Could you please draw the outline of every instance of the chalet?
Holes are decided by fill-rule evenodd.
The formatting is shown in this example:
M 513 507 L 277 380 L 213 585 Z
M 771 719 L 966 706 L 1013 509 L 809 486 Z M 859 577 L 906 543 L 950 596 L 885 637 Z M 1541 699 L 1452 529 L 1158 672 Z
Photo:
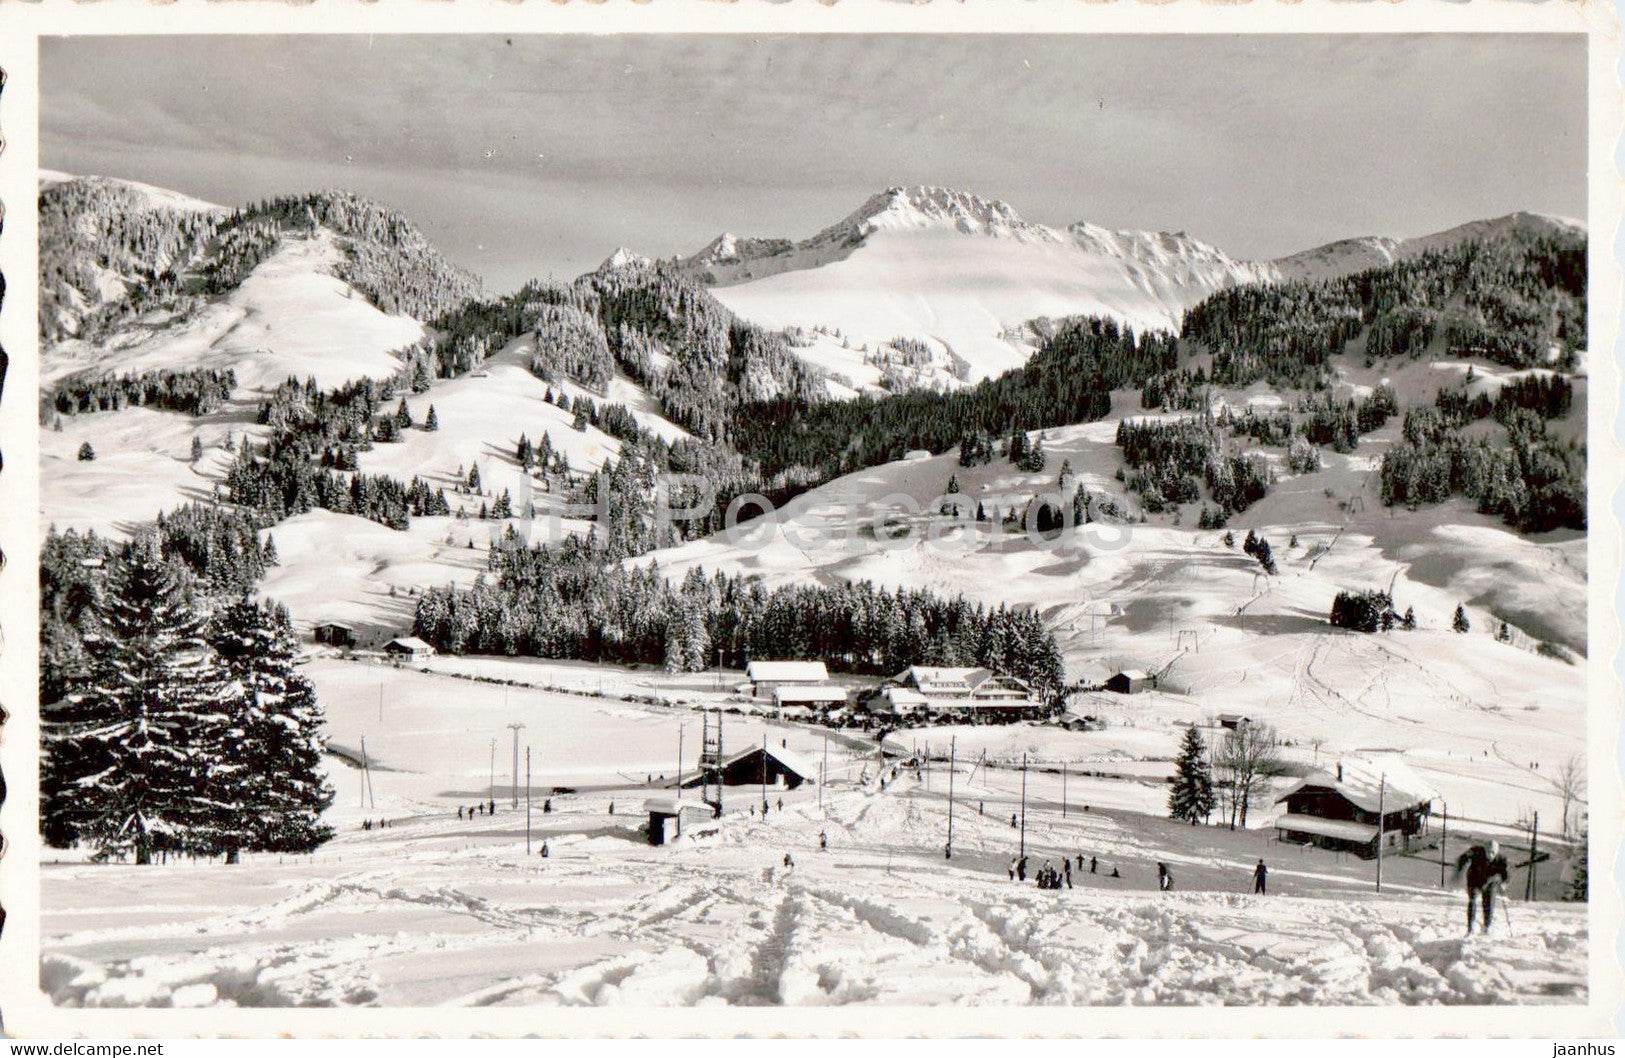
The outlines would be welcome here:
M 981 667 L 951 667 L 911 666 L 891 679 L 867 700 L 869 712 L 903 716 L 925 714 L 940 718 L 986 719 L 994 718 L 1013 719 L 1033 715 L 1038 708 L 1029 686 L 1018 678 L 999 675 Z
M 384 647 L 384 652 L 391 657 L 401 660 L 418 661 L 432 657 L 435 653 L 435 648 L 418 637 L 408 636 L 391 639 Z
M 1223 713 L 1218 716 L 1218 725 L 1221 729 L 1234 731 L 1246 726 L 1251 723 L 1250 718 L 1239 714 L 1229 713 Z
M 1112 675 L 1105 683 L 1105 690 L 1120 694 L 1136 694 L 1149 689 L 1154 689 L 1156 685 L 1155 677 L 1140 669 L 1123 669 Z
M 352 648 L 356 645 L 355 632 L 353 626 L 338 622 L 325 622 L 314 626 L 313 631 L 314 641 L 319 644 L 325 644 L 343 648 Z
M 861 698 L 859 704 L 861 708 L 873 716 L 890 718 L 923 715 L 931 711 L 932 701 L 913 688 L 890 685 L 877 688 Z
M 649 844 L 658 846 L 666 844 L 680 836 L 684 827 L 715 818 L 715 809 L 709 803 L 678 797 L 648 799 L 643 806 L 650 816 L 647 829 Z
M 1412 839 L 1425 830 L 1436 793 L 1404 765 L 1396 761 L 1379 763 L 1358 758 L 1339 761 L 1332 770 L 1318 770 L 1303 778 L 1278 799 L 1287 809 L 1275 822 L 1278 840 L 1354 852 L 1363 857 L 1376 856 L 1379 828 L 1385 848 L 1409 849 Z
M 771 701 L 777 688 L 826 685 L 830 678 L 824 662 L 806 661 L 751 661 L 747 667 L 746 673 L 748 692 L 754 698 Z
M 813 762 L 793 751 L 780 747 L 758 745 L 725 758 L 721 765 L 723 786 L 761 786 L 782 790 L 792 790 L 809 783 L 817 784 L 817 767 Z M 683 781 L 684 788 L 702 787 L 706 777 L 701 773 Z

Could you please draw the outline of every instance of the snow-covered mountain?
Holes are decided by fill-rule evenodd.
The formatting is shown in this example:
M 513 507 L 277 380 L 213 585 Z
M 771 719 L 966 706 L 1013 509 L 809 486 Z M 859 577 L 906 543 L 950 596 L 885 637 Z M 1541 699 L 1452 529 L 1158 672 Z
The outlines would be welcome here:
M 405 218 L 384 206 L 344 192 L 325 192 L 263 203 L 237 212 L 166 190 L 132 182 L 41 171 L 40 178 L 42 376 L 49 381 L 80 372 L 117 373 L 205 368 L 233 369 L 242 387 L 263 391 L 291 376 L 314 376 L 325 385 L 393 374 L 401 366 L 395 351 L 424 339 L 428 321 L 479 292 L 478 279 L 448 263 Z
M 719 299 L 739 315 L 765 326 L 833 329 L 849 341 L 876 348 L 901 337 L 926 342 L 964 365 L 969 380 L 998 374 L 1023 362 L 1031 350 L 1023 326 L 1032 319 L 1084 314 L 1110 316 L 1138 329 L 1177 329 L 1185 310 L 1217 290 L 1240 284 L 1330 278 L 1390 263 L 1457 242 L 1570 226 L 1570 222 L 1525 213 L 1470 224 L 1413 240 L 1373 237 L 1342 241 L 1274 261 L 1240 260 L 1184 232 L 1117 231 L 1084 222 L 1057 228 L 1026 221 L 1007 203 L 938 187 L 894 187 L 872 197 L 849 216 L 805 240 L 746 238 L 727 232 L 678 265 L 711 286 Z
M 1333 278 L 1416 258 L 1426 252 L 1445 249 L 1462 243 L 1520 236 L 1531 237 L 1566 233 L 1583 233 L 1586 227 L 1577 221 L 1530 212 L 1518 212 L 1501 217 L 1472 221 L 1437 233 L 1406 239 L 1383 236 L 1369 236 L 1338 241 L 1267 263 L 1272 279 L 1277 282 Z

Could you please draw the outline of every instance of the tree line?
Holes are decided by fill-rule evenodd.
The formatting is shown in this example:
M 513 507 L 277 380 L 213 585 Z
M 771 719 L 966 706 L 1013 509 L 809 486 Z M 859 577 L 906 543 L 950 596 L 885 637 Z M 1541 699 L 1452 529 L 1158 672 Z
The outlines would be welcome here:
M 694 670 L 718 663 L 738 666 L 753 658 L 814 658 L 840 671 L 890 675 L 911 664 L 977 665 L 1024 679 L 1047 698 L 1062 687 L 1060 655 L 1053 638 L 1033 611 L 975 604 L 962 597 L 949 599 L 924 591 L 889 591 L 866 582 L 828 587 L 795 585 L 769 589 L 755 579 L 691 570 L 677 586 L 655 564 L 636 569 L 608 560 L 588 543 L 572 540 L 551 547 L 500 546 L 492 550 L 490 574 L 469 589 L 431 588 L 419 600 L 413 632 L 447 653 L 515 654 L 662 665 Z

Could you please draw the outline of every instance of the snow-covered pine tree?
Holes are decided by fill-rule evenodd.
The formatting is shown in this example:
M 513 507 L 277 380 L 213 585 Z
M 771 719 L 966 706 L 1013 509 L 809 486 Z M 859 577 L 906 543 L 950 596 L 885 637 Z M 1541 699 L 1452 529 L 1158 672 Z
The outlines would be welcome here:
M 1465 633 L 1469 631 L 1471 626 L 1463 604 L 1458 604 L 1453 616 L 1452 625 L 1453 630 L 1458 633 Z
M 222 846 L 230 863 L 240 850 L 298 853 L 313 851 L 334 833 L 320 818 L 336 795 L 320 769 L 324 715 L 312 686 L 293 664 L 297 651 L 287 610 L 243 599 L 224 607 L 211 622 L 210 638 L 230 682 L 230 726 L 226 736 L 232 760 L 242 766 L 242 774 L 220 789 Z
M 1169 795 L 1169 813 L 1171 818 L 1186 821 L 1193 825 L 1209 816 L 1215 803 L 1211 772 L 1204 741 L 1194 725 L 1188 725 L 1177 757 L 1174 783 Z
M 46 727 L 44 788 L 47 800 L 71 798 L 72 831 L 103 855 L 130 856 L 143 865 L 162 852 L 217 853 L 214 788 L 226 723 L 223 707 L 226 688 L 217 662 L 204 637 L 204 620 L 193 607 L 176 570 L 162 558 L 157 541 L 149 536 L 132 541 L 113 568 L 107 591 L 97 600 L 84 643 L 89 668 L 81 684 L 68 694 Z
M 425 431 L 433 432 L 439 430 L 439 422 L 437 412 L 431 403 L 423 427 Z

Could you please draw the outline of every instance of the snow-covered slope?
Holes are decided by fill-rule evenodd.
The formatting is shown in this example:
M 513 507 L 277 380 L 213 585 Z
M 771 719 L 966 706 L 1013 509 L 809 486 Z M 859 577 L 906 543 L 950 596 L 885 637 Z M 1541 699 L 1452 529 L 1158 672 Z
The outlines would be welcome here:
M 874 197 L 847 218 L 801 243 L 722 236 L 683 264 L 714 286 L 717 297 L 741 316 L 771 328 L 826 326 L 872 344 L 903 336 L 931 342 L 968 362 L 970 380 L 996 375 L 1023 362 L 1030 349 L 1005 333 L 1036 317 L 1091 313 L 1115 317 L 1137 328 L 1175 328 L 1185 308 L 1217 288 L 1265 278 L 1265 272 L 1187 236 L 1141 232 L 1114 232 L 1084 224 L 1059 230 L 1025 221 L 1007 204 L 941 188 L 893 188 Z
M 1371 893 L 1371 863 L 1323 850 L 1280 845 L 1268 830 L 1194 827 L 1152 815 L 1078 807 L 1092 780 L 1072 775 L 1072 812 L 1061 814 L 1059 775 L 1036 768 L 1028 778 L 1025 840 L 1031 868 L 1080 856 L 1072 888 L 1046 892 L 1006 878 L 1024 777 L 1013 769 L 982 766 L 958 747 L 952 860 L 943 857 L 948 811 L 945 761 L 921 776 L 897 771 L 882 790 L 872 740 L 835 738 L 826 786 L 770 789 L 771 814 L 746 812 L 757 788 L 731 788 L 724 818 L 688 827 L 677 842 L 652 848 L 641 835 L 643 799 L 668 796 L 682 722 L 689 726 L 681 759 L 690 775 L 699 751 L 694 715 L 616 701 L 611 686 L 595 695 L 592 668 L 551 666 L 547 678 L 575 694 L 440 676 L 386 666 L 315 659 L 306 668 L 328 713 L 334 749 L 355 760 L 366 737 L 369 781 L 337 757 L 328 760 L 340 798 L 328 814 L 339 836 L 312 856 L 245 855 L 224 886 L 218 864 L 44 864 L 41 985 L 61 1007 L 232 1005 L 534 1006 L 631 1004 L 1252 1005 L 1543 1004 L 1548 1019 L 1587 997 L 1588 938 L 1584 905 L 1519 903 L 1515 934 L 1462 938 L 1460 894 L 1439 888 L 1436 861 L 1418 855 L 1388 858 L 1381 896 Z M 818 729 L 729 716 L 729 745 L 781 744 L 821 762 L 825 739 Z M 527 856 L 523 810 L 511 807 L 506 724 L 523 721 L 538 792 Z M 1268 859 L 1270 896 L 1250 896 L 1252 865 Z M 1155 892 L 1156 862 L 1171 866 L 1176 890 Z M 457 811 L 489 797 L 497 813 L 462 819 Z M 675 679 L 648 670 L 617 676 L 657 685 Z
M 1472 221 L 1437 233 L 1409 239 L 1401 239 L 1384 236 L 1370 236 L 1338 241 L 1267 263 L 1268 275 L 1273 281 L 1312 280 L 1333 278 L 1416 258 L 1429 251 L 1446 249 L 1464 242 L 1493 240 L 1510 236 L 1537 236 L 1570 232 L 1585 232 L 1584 224 L 1569 219 L 1528 212 L 1518 212 L 1501 217 Z
M 229 210 L 224 206 L 175 191 L 136 181 L 91 175 L 78 175 L 42 168 L 38 173 L 40 189 L 78 181 L 101 184 L 126 190 L 136 196 L 150 209 L 161 209 L 187 213 L 227 214 Z
M 679 265 L 713 286 L 715 295 L 737 314 L 768 327 L 830 328 L 861 344 L 876 345 L 901 337 L 925 341 L 968 362 L 970 381 L 1020 365 L 1031 350 L 1023 325 L 1036 318 L 1088 314 L 1112 317 L 1138 329 L 1177 329 L 1186 309 L 1218 290 L 1239 284 L 1330 278 L 1402 260 L 1463 241 L 1576 226 L 1571 222 L 1525 213 L 1476 222 L 1413 240 L 1373 237 L 1342 241 L 1274 261 L 1242 261 L 1183 232 L 1115 231 L 1084 222 L 1058 228 L 1027 222 L 1005 203 L 940 187 L 891 188 L 871 198 L 853 214 L 806 240 L 746 238 L 725 233 Z
M 47 384 L 69 374 L 86 371 L 115 374 L 169 370 L 230 369 L 236 372 L 240 388 L 264 392 L 289 378 L 314 376 L 324 389 L 363 377 L 386 378 L 401 368 L 395 352 L 423 338 L 425 326 L 407 316 L 385 314 L 332 272 L 343 251 L 330 233 L 320 229 L 312 237 L 288 237 L 274 254 L 256 266 L 239 286 L 192 312 L 147 315 L 94 343 L 72 338 L 44 350 L 41 377 Z

